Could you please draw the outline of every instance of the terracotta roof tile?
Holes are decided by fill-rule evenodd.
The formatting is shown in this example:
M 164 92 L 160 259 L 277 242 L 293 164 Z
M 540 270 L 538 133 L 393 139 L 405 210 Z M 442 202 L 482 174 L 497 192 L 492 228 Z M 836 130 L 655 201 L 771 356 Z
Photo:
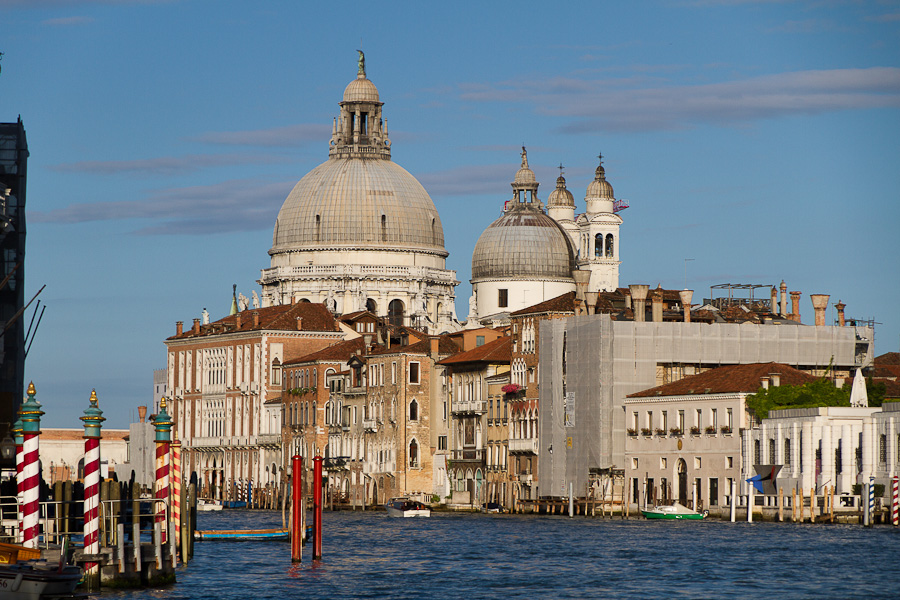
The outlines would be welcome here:
M 512 348 L 512 339 L 509 337 L 502 337 L 466 352 L 462 352 L 443 360 L 438 364 L 446 365 L 477 362 L 481 362 L 502 363 L 507 364 L 511 362 Z
M 41 439 L 48 441 L 76 441 L 83 440 L 84 432 L 84 428 L 70 429 L 45 428 L 41 430 Z M 103 428 L 101 431 L 101 441 L 105 441 L 123 440 L 129 437 L 130 431 L 121 429 L 109 429 Z
M 519 316 L 542 313 L 574 313 L 575 292 L 573 291 L 529 307 L 511 313 L 511 317 Z
M 195 335 L 191 327 L 186 327 L 181 335 L 172 336 L 166 339 L 173 340 L 207 336 L 240 331 L 245 332 L 256 330 L 268 330 L 297 331 L 296 318 L 301 317 L 302 332 L 332 332 L 337 331 L 337 325 L 333 316 L 324 304 L 317 303 L 299 302 L 299 303 L 244 310 L 240 313 L 241 321 L 241 329 L 236 329 L 237 315 L 230 315 L 206 325 L 201 325 L 200 333 Z M 253 328 L 253 312 L 259 313 L 259 327 Z
M 359 337 L 337 343 L 305 356 L 282 363 L 285 366 L 308 363 L 318 361 L 345 361 L 355 354 L 362 354 L 365 349 L 365 342 L 363 338 Z
M 878 366 L 895 365 L 900 365 L 900 352 L 889 352 L 876 357 L 874 358 L 874 364 Z
M 771 362 L 723 366 L 695 375 L 686 377 L 678 381 L 627 395 L 630 397 L 681 396 L 681 395 L 735 393 L 741 392 L 754 393 L 761 387 L 761 378 L 773 373 L 780 373 L 780 385 L 800 385 L 815 381 L 819 378 L 814 377 L 785 364 Z

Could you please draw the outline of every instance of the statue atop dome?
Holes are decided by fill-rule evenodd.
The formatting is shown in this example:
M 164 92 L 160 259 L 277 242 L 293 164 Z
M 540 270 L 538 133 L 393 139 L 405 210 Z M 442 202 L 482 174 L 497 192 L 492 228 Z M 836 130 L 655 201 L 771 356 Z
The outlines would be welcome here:
M 358 75 L 364 78 L 366 77 L 365 64 L 365 56 L 363 50 L 357 50 L 359 55 L 358 60 Z

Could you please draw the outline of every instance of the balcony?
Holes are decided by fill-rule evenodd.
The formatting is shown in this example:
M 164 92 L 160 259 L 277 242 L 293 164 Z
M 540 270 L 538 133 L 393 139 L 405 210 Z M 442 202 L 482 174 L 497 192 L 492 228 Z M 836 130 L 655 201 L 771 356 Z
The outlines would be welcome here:
M 281 446 L 281 434 L 261 434 L 257 436 L 257 444 L 261 446 Z
M 370 432 L 374 433 L 378 431 L 378 427 L 377 424 L 376 419 L 372 418 L 363 418 L 362 423 L 363 427 L 366 432 Z
M 518 474 L 519 482 L 530 486 L 533 482 L 533 475 L 531 471 L 525 471 Z
M 459 461 L 484 461 L 484 449 L 473 449 L 452 450 L 452 460 Z
M 479 415 L 487 413 L 487 402 L 483 400 L 478 401 L 467 401 L 463 402 L 457 401 L 452 401 L 451 410 L 453 414 L 472 414 Z
M 350 458 L 346 457 L 329 457 L 323 459 L 323 469 L 327 471 L 335 471 L 348 470 L 349 468 L 348 463 Z
M 525 454 L 538 455 L 538 438 L 526 438 L 524 439 L 510 439 L 508 442 L 508 449 L 511 454 Z

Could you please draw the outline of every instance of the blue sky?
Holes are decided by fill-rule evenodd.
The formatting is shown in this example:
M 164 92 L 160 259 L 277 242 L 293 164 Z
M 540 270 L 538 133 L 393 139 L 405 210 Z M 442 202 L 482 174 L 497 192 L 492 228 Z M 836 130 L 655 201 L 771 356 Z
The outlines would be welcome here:
M 46 283 L 41 299 L 47 308 L 26 364 L 51 427 L 75 427 L 94 387 L 111 426 L 123 427 L 152 395 L 152 369 L 165 367 L 164 339 L 207 307 L 215 319 L 228 313 L 232 282 L 248 297 L 267 262 L 275 216 L 292 185 L 327 156 L 330 128 L 345 86 L 356 76 L 356 48 L 366 51 L 368 76 L 379 88 L 391 134 L 393 159 L 422 181 L 442 216 L 450 267 L 458 272 L 457 313 L 466 316 L 472 248 L 481 232 L 499 215 L 525 143 L 545 200 L 562 165 L 580 211 L 600 151 L 616 195 L 632 205 L 622 213 L 620 282 L 693 288 L 698 299 L 717 283 L 779 284 L 801 291 L 803 322 L 812 322 L 811 293 L 826 293 L 847 304 L 847 316 L 877 320 L 876 352 L 897 351 L 900 344 L 900 252 L 897 241 L 900 211 L 900 1 L 833 1 L 481 2 L 433 3 L 1 0 L 0 122 L 24 119 L 29 145 L 27 284 L 32 295 Z

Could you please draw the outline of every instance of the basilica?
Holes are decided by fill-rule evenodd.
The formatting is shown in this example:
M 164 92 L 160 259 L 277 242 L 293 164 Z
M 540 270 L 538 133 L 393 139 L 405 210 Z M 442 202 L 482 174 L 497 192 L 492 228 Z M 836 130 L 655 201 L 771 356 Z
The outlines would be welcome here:
M 378 89 L 366 76 L 364 59 L 361 55 L 357 76 L 344 90 L 339 116 L 333 122 L 328 159 L 303 177 L 288 195 L 275 222 L 270 266 L 260 274 L 263 307 L 302 301 L 325 304 L 336 316 L 366 310 L 396 325 L 407 325 L 432 334 L 456 331 L 462 327 L 455 313 L 456 271 L 447 269 L 443 227 L 434 203 L 418 180 L 391 159 L 391 146 Z M 587 291 L 612 291 L 618 287 L 620 209 L 625 205 L 616 201 L 601 162 L 585 194 L 586 212 L 577 215 L 573 196 L 561 174 L 545 205 L 538 197 L 538 183 L 523 146 L 520 167 L 512 183 L 512 196 L 504 201 L 503 214 L 482 233 L 472 255 L 472 292 L 467 319 L 468 328 L 507 322 L 509 313 L 574 290 L 578 270 L 589 272 Z

